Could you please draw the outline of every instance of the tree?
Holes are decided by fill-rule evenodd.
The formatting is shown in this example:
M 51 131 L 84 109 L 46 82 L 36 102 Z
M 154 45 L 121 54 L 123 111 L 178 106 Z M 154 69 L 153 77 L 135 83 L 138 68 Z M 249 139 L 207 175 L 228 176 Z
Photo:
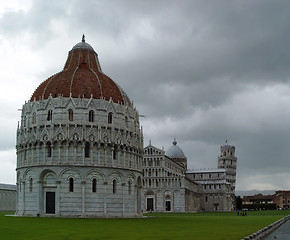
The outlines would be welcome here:
M 242 210 L 242 198 L 239 196 L 235 196 L 236 200 L 236 209 L 238 210 Z

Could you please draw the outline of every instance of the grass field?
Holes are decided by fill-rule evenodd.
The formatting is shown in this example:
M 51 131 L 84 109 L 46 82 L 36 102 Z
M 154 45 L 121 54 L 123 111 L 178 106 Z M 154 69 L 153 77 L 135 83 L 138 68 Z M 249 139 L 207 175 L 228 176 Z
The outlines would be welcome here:
M 248 216 L 238 216 L 233 212 L 188 213 L 167 213 L 147 214 L 145 218 L 127 219 L 105 219 L 47 218 L 7 217 L 5 215 L 10 213 L 0 213 L 0 240 L 12 239 L 15 240 L 19 239 L 24 240 L 28 239 L 33 240 L 56 240 L 60 239 L 65 240 L 89 240 L 112 239 L 156 239 L 160 240 L 175 239 L 204 239 L 209 240 L 213 239 L 217 240 L 221 239 L 232 240 L 240 239 L 260 229 L 285 216 L 290 214 L 290 211 L 264 211 L 256 212 L 248 212 Z

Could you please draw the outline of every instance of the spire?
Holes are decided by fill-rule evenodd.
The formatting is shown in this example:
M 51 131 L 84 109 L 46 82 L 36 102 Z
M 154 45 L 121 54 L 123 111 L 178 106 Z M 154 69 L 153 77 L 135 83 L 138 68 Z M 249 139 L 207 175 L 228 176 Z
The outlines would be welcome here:
M 82 38 L 82 42 L 85 42 L 85 35 L 83 34 Z
M 176 145 L 177 143 L 176 139 L 174 137 L 173 145 Z

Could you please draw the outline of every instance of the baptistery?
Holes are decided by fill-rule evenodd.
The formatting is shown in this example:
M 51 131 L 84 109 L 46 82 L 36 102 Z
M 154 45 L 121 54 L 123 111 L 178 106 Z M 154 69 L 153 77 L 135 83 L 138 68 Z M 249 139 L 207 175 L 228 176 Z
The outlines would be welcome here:
M 21 120 L 17 128 L 17 141 L 16 145 L 17 159 L 17 200 L 16 215 L 25 216 L 61 216 L 84 217 L 126 217 L 141 215 L 141 202 L 142 168 L 143 138 L 142 129 L 139 123 L 139 115 L 132 102 L 125 92 L 120 86 L 109 77 L 103 73 L 96 53 L 91 45 L 86 42 L 84 35 L 82 41 L 76 44 L 69 52 L 63 70 L 53 75 L 39 85 L 30 98 L 22 107 Z

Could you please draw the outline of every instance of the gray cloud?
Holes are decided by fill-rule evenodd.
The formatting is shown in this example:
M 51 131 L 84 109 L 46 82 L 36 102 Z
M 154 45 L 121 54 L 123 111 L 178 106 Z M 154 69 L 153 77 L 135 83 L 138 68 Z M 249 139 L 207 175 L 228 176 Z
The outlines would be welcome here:
M 0 48 L 6 39 L 12 47 L 20 45 L 32 52 L 38 57 L 38 69 L 30 68 L 36 60 L 31 60 L 23 78 L 28 78 L 32 75 L 35 86 L 62 68 L 68 51 L 80 40 L 82 33 L 86 34 L 87 42 L 91 44 L 99 55 L 103 70 L 125 90 L 134 102 L 140 113 L 147 116 L 141 120 L 144 128 L 145 144 L 150 139 L 158 146 L 170 147 L 173 137 L 177 138 L 180 145 L 186 154 L 191 168 L 215 167 L 220 145 L 228 138 L 236 147 L 239 160 L 238 189 L 249 189 L 254 187 L 287 186 L 280 184 L 276 174 L 271 183 L 271 175 L 290 171 L 288 158 L 290 103 L 289 69 L 290 57 L 289 48 L 290 36 L 289 1 L 197 1 L 95 1 L 91 0 L 84 2 L 76 1 L 33 1 L 31 7 L 26 11 L 7 10 L 0 18 Z M 1 137 L 2 149 L 13 148 L 15 123 L 1 132 L 2 136 L 9 136 L 7 142 L 5 137 Z M 256 183 L 251 185 L 246 179 L 256 179 Z M 19 106 L 25 101 L 19 99 Z M 2 118 L 1 122 L 10 125 Z

